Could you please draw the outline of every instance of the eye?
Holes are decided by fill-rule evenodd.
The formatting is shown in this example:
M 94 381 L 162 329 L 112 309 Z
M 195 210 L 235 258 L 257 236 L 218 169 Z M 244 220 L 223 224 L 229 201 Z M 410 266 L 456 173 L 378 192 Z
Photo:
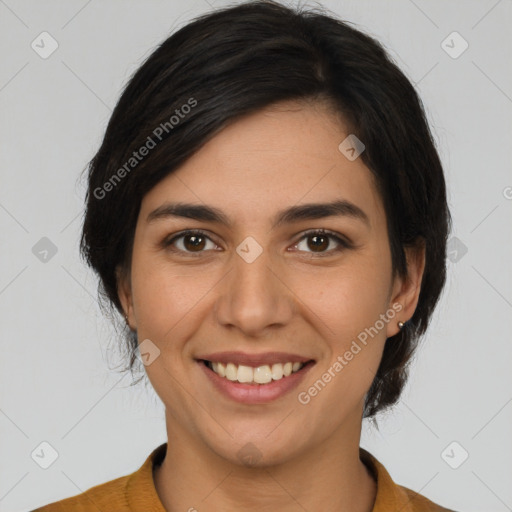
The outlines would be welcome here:
M 326 255 L 346 249 L 351 247 L 351 244 L 345 239 L 332 232 L 322 229 L 307 232 L 294 247 L 307 252 L 315 253 L 321 256 Z M 305 249 L 300 247 L 302 243 Z M 311 251 L 307 251 L 307 249 L 311 249 Z M 332 247 L 333 244 L 336 247 Z M 331 248 L 327 250 L 330 246 Z
M 187 230 L 167 240 L 164 240 L 163 245 L 172 249 L 170 250 L 175 250 L 187 253 L 200 253 L 205 251 L 203 250 L 213 249 L 218 246 L 202 231 L 200 230 Z M 210 242 L 212 246 L 207 247 L 207 242 Z
M 322 229 L 308 231 L 302 236 L 299 242 L 293 246 L 299 250 L 320 256 L 328 255 L 351 247 L 350 242 L 335 233 Z M 217 246 L 207 234 L 201 230 L 186 230 L 170 238 L 163 241 L 163 246 L 177 252 L 181 252 L 187 254 L 195 254 L 199 255 L 207 250 L 214 250 Z M 305 248 L 299 247 L 305 243 Z M 208 241 L 211 245 L 208 248 Z

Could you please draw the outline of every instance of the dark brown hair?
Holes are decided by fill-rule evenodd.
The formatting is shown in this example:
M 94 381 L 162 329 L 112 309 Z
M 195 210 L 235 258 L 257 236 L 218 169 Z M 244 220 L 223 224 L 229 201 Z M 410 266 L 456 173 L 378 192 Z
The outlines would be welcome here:
M 390 58 L 379 42 L 345 22 L 316 9 L 289 8 L 273 1 L 252 1 L 201 16 L 171 35 L 151 54 L 130 79 L 112 114 L 101 146 L 88 166 L 88 188 L 81 244 L 82 255 L 99 277 L 100 303 L 123 313 L 117 292 L 116 267 L 129 273 L 135 228 L 142 199 L 158 182 L 175 170 L 220 130 L 240 117 L 282 100 L 310 100 L 327 102 L 366 146 L 361 158 L 373 174 L 386 211 L 393 271 L 405 277 L 408 272 L 403 248 L 423 243 L 426 250 L 426 261 L 419 300 L 415 313 L 400 332 L 387 341 L 377 374 L 366 397 L 364 416 L 370 417 L 397 401 L 407 377 L 407 366 L 420 338 L 426 329 L 445 282 L 446 270 L 446 242 L 450 224 L 443 171 L 420 99 L 411 83 Z M 133 369 L 137 344 L 136 333 L 127 330 L 123 335 L 130 352 L 129 370 Z

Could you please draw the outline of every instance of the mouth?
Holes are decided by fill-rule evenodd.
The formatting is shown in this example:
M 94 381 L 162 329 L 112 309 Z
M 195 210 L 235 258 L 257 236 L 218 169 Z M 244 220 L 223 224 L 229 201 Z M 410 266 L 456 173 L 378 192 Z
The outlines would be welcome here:
M 255 367 L 240 364 L 240 365 L 230 362 L 226 364 L 219 362 L 204 360 L 200 360 L 205 366 L 217 375 L 226 380 L 233 382 L 255 385 L 265 385 L 275 381 L 279 381 L 285 379 L 291 375 L 301 371 L 307 364 L 314 363 L 313 359 L 306 362 L 294 362 L 288 361 L 284 363 L 275 363 L 269 366 L 268 364 Z
M 239 403 L 252 404 L 261 404 L 268 403 L 282 397 L 298 386 L 310 369 L 316 364 L 316 360 L 285 353 L 270 353 L 263 356 L 259 355 L 249 355 L 231 352 L 204 356 L 195 360 L 215 391 L 226 397 Z

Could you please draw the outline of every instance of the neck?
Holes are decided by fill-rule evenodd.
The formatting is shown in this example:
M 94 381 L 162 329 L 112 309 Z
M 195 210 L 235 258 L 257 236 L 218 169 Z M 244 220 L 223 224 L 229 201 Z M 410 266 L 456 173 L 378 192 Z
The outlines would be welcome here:
M 361 424 L 335 432 L 327 439 L 308 452 L 283 463 L 261 467 L 246 467 L 232 462 L 216 454 L 200 440 L 178 425 L 166 413 L 168 440 L 166 455 L 161 465 L 155 468 L 154 475 L 156 490 L 167 512 L 190 511 L 211 512 L 221 510 L 227 512 L 243 511 L 252 512 L 268 512 L 278 510 L 282 512 L 294 512 L 306 510 L 335 510 L 339 512 L 371 512 L 376 494 L 376 483 L 369 471 L 359 458 L 359 447 Z

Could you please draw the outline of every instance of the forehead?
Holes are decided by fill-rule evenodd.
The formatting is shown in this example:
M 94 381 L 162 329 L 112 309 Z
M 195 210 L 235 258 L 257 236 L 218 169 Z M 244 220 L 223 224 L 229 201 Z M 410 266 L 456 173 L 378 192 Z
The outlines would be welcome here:
M 383 215 L 382 203 L 376 190 L 371 172 L 364 164 L 361 158 L 350 160 L 338 147 L 351 133 L 338 116 L 333 114 L 325 104 L 313 103 L 282 102 L 273 106 L 240 118 L 222 130 L 195 153 L 179 168 L 165 178 L 144 197 L 141 210 L 141 217 L 164 202 L 175 200 L 213 205 L 236 217 L 241 222 L 254 222 L 276 211 L 294 204 L 328 201 L 343 199 L 353 202 L 366 212 L 372 223 Z

